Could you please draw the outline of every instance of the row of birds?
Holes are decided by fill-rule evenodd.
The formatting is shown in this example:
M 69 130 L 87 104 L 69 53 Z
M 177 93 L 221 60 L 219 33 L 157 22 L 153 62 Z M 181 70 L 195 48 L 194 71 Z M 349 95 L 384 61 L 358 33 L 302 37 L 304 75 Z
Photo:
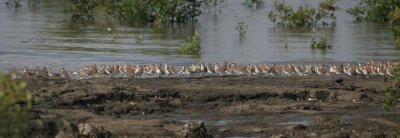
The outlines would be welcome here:
M 10 73 L 14 78 L 28 77 L 32 76 L 41 77 L 53 77 L 60 76 L 64 78 L 69 78 L 69 74 L 78 75 L 82 78 L 104 76 L 114 76 L 123 75 L 129 77 L 137 77 L 145 75 L 154 75 L 158 76 L 165 75 L 172 75 L 176 74 L 181 75 L 209 74 L 226 75 L 301 75 L 299 76 L 308 75 L 328 75 L 332 74 L 339 75 L 359 76 L 360 75 L 364 76 L 369 75 L 381 75 L 394 76 L 393 73 L 394 68 L 397 64 L 397 62 L 387 61 L 386 62 L 382 61 L 375 62 L 371 60 L 363 64 L 355 64 L 327 65 L 322 64 L 314 65 L 276 64 L 243 64 L 229 63 L 217 64 L 219 63 L 211 64 L 212 63 L 206 64 L 202 63 L 198 64 L 190 64 L 187 66 L 180 64 L 177 68 L 172 64 L 155 64 L 133 65 L 129 64 L 123 65 L 102 65 L 98 68 L 96 64 L 89 66 L 84 66 L 80 68 L 79 72 L 67 72 L 65 68 L 61 68 L 59 73 L 55 73 L 50 69 L 37 67 L 34 69 L 23 68 L 22 74 L 16 69 L 11 70 Z

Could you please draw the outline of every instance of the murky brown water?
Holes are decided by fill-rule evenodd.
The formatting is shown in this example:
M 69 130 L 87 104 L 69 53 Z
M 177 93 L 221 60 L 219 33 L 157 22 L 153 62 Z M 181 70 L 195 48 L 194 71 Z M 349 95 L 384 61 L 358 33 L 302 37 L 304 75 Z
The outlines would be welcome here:
M 77 69 L 80 65 L 97 64 L 151 63 L 176 63 L 213 62 L 268 63 L 277 62 L 305 62 L 309 63 L 332 62 L 349 62 L 364 61 L 370 59 L 398 59 L 399 48 L 395 47 L 390 29 L 385 25 L 362 23 L 354 23 L 351 17 L 343 11 L 356 4 L 353 0 L 342 0 L 337 3 L 342 10 L 337 13 L 337 23 L 336 27 L 296 28 L 287 29 L 274 27 L 267 17 L 268 12 L 272 9 L 272 1 L 265 0 L 263 9 L 251 9 L 242 5 L 244 0 L 225 0 L 219 7 L 216 13 L 212 10 L 203 14 L 196 25 L 168 25 L 164 33 L 152 33 L 150 25 L 122 25 L 116 26 L 106 21 L 83 25 L 71 22 L 67 13 L 65 13 L 65 3 L 59 0 L 41 2 L 37 7 L 30 7 L 23 3 L 23 7 L 19 9 L 8 8 L 3 4 L 5 0 L 1 0 L 0 13 L 0 69 L 6 69 L 25 66 L 46 66 L 56 68 L 63 66 L 72 69 Z M 201 31 L 202 49 L 200 57 L 183 56 L 179 54 L 179 48 L 181 44 L 191 32 L 194 26 Z M 311 50 L 309 47 L 313 28 L 317 31 L 324 29 L 328 32 L 329 42 L 333 44 L 333 48 L 328 50 Z M 240 38 L 235 28 L 239 19 L 244 19 L 248 25 L 248 29 L 244 38 Z M 309 0 L 287 0 L 292 5 L 297 6 L 305 4 L 316 5 L 319 1 Z M 135 38 L 142 34 L 144 39 L 143 44 L 137 44 Z M 286 39 L 288 43 L 288 48 L 283 47 Z M 112 31 L 107 31 L 108 27 Z

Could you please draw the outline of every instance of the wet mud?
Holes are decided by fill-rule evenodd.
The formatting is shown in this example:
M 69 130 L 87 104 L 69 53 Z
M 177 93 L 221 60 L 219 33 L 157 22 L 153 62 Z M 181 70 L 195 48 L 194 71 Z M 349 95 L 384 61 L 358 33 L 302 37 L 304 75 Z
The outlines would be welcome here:
M 105 78 L 78 80 L 68 80 L 57 78 L 28 78 L 28 88 L 37 99 L 29 116 L 29 123 L 24 135 L 31 136 L 79 136 L 79 124 L 86 123 L 105 134 L 115 137 L 175 137 L 184 124 L 190 122 L 203 122 L 209 134 L 215 137 L 351 137 L 400 137 L 400 110 L 396 107 L 389 111 L 385 110 L 378 104 L 384 89 L 390 86 L 393 81 L 390 77 L 388 82 L 382 77 L 317 76 L 302 76 L 274 77 L 249 76 L 245 77 L 211 77 L 189 78 L 164 78 L 142 79 L 116 78 Z

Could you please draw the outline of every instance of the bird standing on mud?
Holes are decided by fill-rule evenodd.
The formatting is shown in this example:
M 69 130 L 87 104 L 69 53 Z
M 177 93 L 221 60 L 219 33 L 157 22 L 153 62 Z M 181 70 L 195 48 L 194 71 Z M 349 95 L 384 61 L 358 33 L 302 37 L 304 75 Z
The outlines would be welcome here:
M 69 81 L 69 77 L 67 72 L 66 72 L 64 67 L 62 67 L 60 71 L 60 74 L 62 78 L 67 78 Z

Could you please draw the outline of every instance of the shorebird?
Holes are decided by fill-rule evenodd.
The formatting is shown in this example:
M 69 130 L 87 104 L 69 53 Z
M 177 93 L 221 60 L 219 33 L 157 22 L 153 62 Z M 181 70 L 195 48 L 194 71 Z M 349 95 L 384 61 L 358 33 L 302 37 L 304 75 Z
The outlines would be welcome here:
M 362 67 L 362 71 L 363 75 L 369 75 L 370 73 L 370 72 L 364 64 Z
M 89 69 L 90 74 L 89 72 L 89 74 L 93 75 L 97 73 L 98 72 L 96 64 L 93 64 Z
M 124 70 L 122 65 L 118 65 L 118 70 L 120 71 L 117 71 L 121 74 L 127 74 Z
M 54 77 L 55 75 L 53 71 L 49 68 L 47 71 L 48 76 L 50 77 Z
M 386 74 L 390 76 L 394 76 L 392 73 L 392 72 L 391 68 L 387 68 L 386 70 Z
M 109 65 L 105 67 L 105 71 L 107 75 L 111 75 L 112 73 L 112 67 L 110 67 Z
M 107 75 L 106 70 L 106 65 L 104 64 L 103 64 L 99 67 L 101 68 L 97 71 L 102 75 Z
M 168 69 L 167 67 L 168 71 L 172 74 L 175 74 L 175 69 L 173 65 L 172 64 L 168 64 Z
M 22 75 L 15 69 L 11 69 L 13 70 L 10 70 L 10 73 L 13 79 L 21 78 Z
M 270 69 L 268 65 L 266 64 L 261 64 L 260 67 L 262 73 L 268 73 L 269 69 Z
M 142 75 L 143 71 L 143 67 L 141 65 L 137 65 L 134 71 L 134 74 L 137 76 Z
M 290 65 L 284 65 L 281 67 L 283 74 L 287 75 L 291 75 L 291 72 Z
M 377 67 L 377 72 L 378 74 L 383 76 L 384 74 L 385 76 L 385 72 L 386 73 L 383 65 L 379 65 L 379 67 Z
M 206 65 L 202 62 L 200 66 L 200 71 L 203 73 L 207 73 L 208 71 Z
M 262 73 L 261 69 L 260 69 L 258 64 L 255 64 L 254 67 L 254 71 L 253 75 L 258 75 Z
M 246 65 L 240 64 L 238 64 L 236 68 L 235 73 L 239 75 L 245 75 L 247 71 L 246 69 Z
M 215 72 L 215 70 L 212 64 L 210 62 L 207 66 L 207 73 L 214 74 Z
M 127 64 L 123 66 L 123 72 L 124 72 L 129 76 L 133 74 L 134 74 L 134 67 L 133 69 L 132 65 Z
M 60 74 L 62 78 L 66 78 L 69 79 L 68 73 L 66 72 L 64 67 L 62 67 L 60 71 Z
M 246 71 L 247 73 L 245 74 L 253 74 L 254 70 L 254 66 L 248 65 L 246 65 Z
M 160 64 L 156 64 L 155 67 L 155 73 L 159 75 L 164 75 L 165 73 L 163 69 L 162 71 L 162 65 Z
M 111 68 L 111 73 L 114 74 L 118 74 L 119 72 L 119 65 L 113 65 Z
M 40 66 L 36 66 L 35 70 L 34 71 L 34 75 L 37 77 L 43 77 L 48 73 L 46 73 L 42 70 L 38 67 Z
M 225 73 L 225 71 L 222 67 L 218 67 L 220 66 L 216 63 L 215 65 L 214 63 L 214 68 L 216 73 L 221 75 Z
M 32 74 L 27 67 L 24 67 L 23 70 L 24 77 L 30 77 Z
M 87 68 L 84 66 L 80 68 L 79 74 L 81 77 L 85 77 L 88 76 L 87 72 Z
M 185 70 L 186 70 L 184 65 L 183 64 L 179 64 L 181 65 L 178 65 L 178 73 L 183 74 L 185 74 Z
M 321 65 L 319 65 L 315 67 L 315 71 L 316 71 L 318 75 L 323 75 L 327 74 L 325 67 L 325 65 L 323 64 Z
M 304 73 L 304 71 L 301 66 L 294 66 L 294 69 L 296 73 L 300 76 L 302 76 Z
M 172 74 L 170 70 L 168 68 L 168 64 L 166 63 L 164 63 L 164 68 L 166 76 L 167 75 L 171 75 Z
M 233 64 L 228 64 L 227 66 L 227 70 L 224 72 L 228 75 L 232 75 L 236 69 L 236 66 L 232 63 Z

